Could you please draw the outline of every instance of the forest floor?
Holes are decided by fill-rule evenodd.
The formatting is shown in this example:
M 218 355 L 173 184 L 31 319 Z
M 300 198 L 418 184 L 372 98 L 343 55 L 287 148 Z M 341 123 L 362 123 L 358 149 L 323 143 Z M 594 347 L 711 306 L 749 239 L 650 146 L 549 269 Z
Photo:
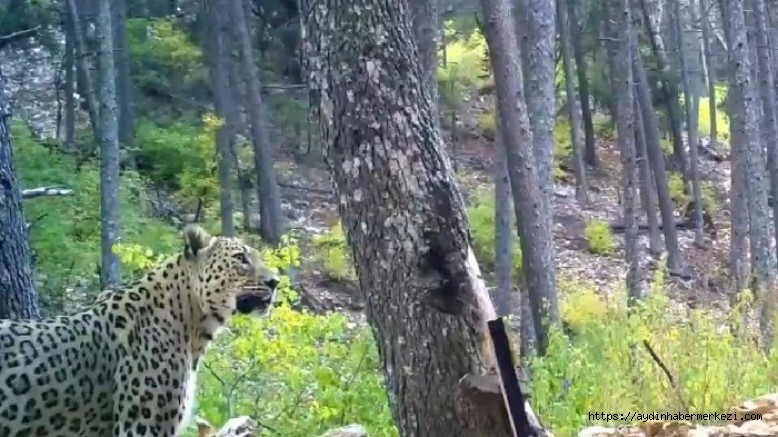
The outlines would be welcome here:
M 554 185 L 554 236 L 558 277 L 569 279 L 595 289 L 605 297 L 624 287 L 627 268 L 624 258 L 624 232 L 615 232 L 616 249 L 607 256 L 593 254 L 587 248 L 584 230 L 590 220 L 604 220 L 610 223 L 622 223 L 623 211 L 619 194 L 621 167 L 616 142 L 598 139 L 597 148 L 600 163 L 597 169 L 587 169 L 590 204 L 583 207 L 576 198 L 572 174 Z M 711 183 L 716 201 L 713 216 L 717 235 L 714 241 L 707 233 L 705 248 L 694 245 L 694 229 L 679 229 L 679 240 L 689 276 L 684 278 L 669 275 L 666 279 L 666 289 L 673 301 L 681 307 L 691 309 L 699 305 L 723 309 L 728 307 L 726 270 L 729 245 L 728 193 L 729 189 L 729 161 L 717 162 L 701 153 L 699 169 L 702 180 Z M 331 187 L 324 164 L 303 163 L 279 152 L 281 178 L 285 183 L 282 189 L 288 213 L 296 222 L 294 226 L 305 229 L 309 233 L 320 233 L 337 222 L 337 210 L 329 195 Z M 461 190 L 466 199 L 493 191 L 493 170 L 496 151 L 494 142 L 481 132 L 477 120 L 485 110 L 482 102 L 461 113 L 458 139 L 453 143 L 448 132 L 445 139 L 456 168 Z M 349 312 L 361 309 L 356 283 L 331 279 L 313 263 L 309 263 L 298 280 L 307 306 L 317 310 L 345 310 Z M 641 231 L 640 240 L 644 266 L 649 272 L 656 264 L 648 254 L 647 231 Z M 676 220 L 683 220 L 676 210 Z M 639 222 L 645 223 L 644 212 Z

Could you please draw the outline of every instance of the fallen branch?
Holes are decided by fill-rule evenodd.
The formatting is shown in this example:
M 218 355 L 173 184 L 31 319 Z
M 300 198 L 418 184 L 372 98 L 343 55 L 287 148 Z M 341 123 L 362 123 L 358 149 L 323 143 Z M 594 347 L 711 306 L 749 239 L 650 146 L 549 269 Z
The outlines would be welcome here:
M 0 49 L 14 42 L 35 34 L 42 26 L 38 25 L 33 28 L 22 30 L 5 35 L 0 36 Z
M 679 400 L 684 407 L 686 412 L 688 412 L 689 408 L 687 404 L 684 400 L 676 383 L 673 377 L 671 372 L 651 346 L 647 340 L 643 340 L 642 343 L 645 348 L 656 364 L 659 366 L 666 376 L 670 384 L 677 396 Z
M 28 199 L 47 196 L 67 196 L 72 194 L 73 190 L 61 187 L 53 186 L 51 187 L 41 187 L 32 189 L 28 189 L 22 190 L 21 195 L 22 199 Z

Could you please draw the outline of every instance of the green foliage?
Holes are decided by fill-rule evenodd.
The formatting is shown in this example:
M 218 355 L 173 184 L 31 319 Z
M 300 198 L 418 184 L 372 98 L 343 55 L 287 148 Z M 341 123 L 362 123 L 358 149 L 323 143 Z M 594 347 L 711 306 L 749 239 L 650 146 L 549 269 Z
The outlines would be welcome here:
M 209 112 L 202 116 L 201 126 L 197 127 L 184 123 L 175 123 L 164 127 L 146 119 L 141 119 L 136 130 L 136 142 L 139 150 L 137 157 L 139 169 L 149 176 L 152 182 L 180 191 L 182 197 L 189 200 L 198 198 L 211 199 L 216 197 L 218 190 L 218 183 L 214 170 L 216 163 L 216 154 L 215 135 L 222 121 Z
M 342 314 L 315 315 L 309 312 L 293 310 L 289 277 L 282 276 L 280 285 L 281 303 L 265 318 L 236 317 L 231 320 L 229 332 L 220 336 L 205 359 L 198 378 L 197 415 L 215 424 L 224 423 L 228 418 L 243 415 L 252 415 L 281 435 L 293 437 L 309 437 L 346 423 L 361 423 L 372 437 L 393 437 L 398 435 L 390 414 L 383 379 L 379 371 L 378 354 L 370 331 L 362 327 L 353 327 Z M 299 264 L 299 250 L 293 241 L 286 239 L 278 250 L 264 250 L 265 259 L 271 266 L 286 268 Z M 190 429 L 188 435 L 196 435 Z
M 340 221 L 339 221 L 327 231 L 313 237 L 312 241 L 315 251 L 315 257 L 323 266 L 327 275 L 334 279 L 342 280 L 346 279 L 351 280 L 355 280 L 356 278 L 354 270 L 350 260 L 349 248 L 345 238 L 345 235 Z
M 572 150 L 572 141 L 569 121 L 565 118 L 559 118 L 555 120 L 555 124 L 553 130 L 553 153 L 552 157 L 553 161 L 552 167 L 554 176 L 557 179 L 561 179 L 566 177 L 566 173 L 562 170 L 560 165 L 562 160 L 571 156 Z
M 683 208 L 685 207 L 689 200 L 685 192 L 685 186 L 682 175 L 677 172 L 671 172 L 668 178 L 668 185 L 669 193 L 676 207 Z
M 592 121 L 595 134 L 597 138 L 607 139 L 611 140 L 615 139 L 615 122 L 609 117 L 605 115 L 599 114 L 594 114 L 593 117 L 593 121 Z
M 711 116 L 709 108 L 709 97 L 700 98 L 699 107 L 699 123 L 698 128 L 700 135 L 708 136 L 710 134 Z M 722 142 L 729 140 L 729 126 L 730 120 L 725 110 L 716 109 L 717 134 L 718 140 Z M 725 101 L 727 94 L 727 85 L 715 85 L 716 93 L 716 104 L 720 105 Z
M 476 200 L 473 205 L 469 206 L 466 211 L 469 220 L 474 252 L 479 264 L 483 270 L 487 270 L 494 271 L 496 259 L 495 248 L 495 202 L 493 193 L 487 191 L 475 196 Z M 513 255 L 512 264 L 514 274 L 517 278 L 521 274 L 522 262 L 522 253 L 518 236 L 513 231 L 511 235 Z
M 60 19 L 59 6 L 53 0 L 5 0 L 0 3 L 0 37 L 40 27 L 37 31 L 29 36 L 36 36 L 48 48 L 56 50 L 57 42 L 52 31 Z
M 11 129 L 15 154 L 14 161 L 23 188 L 58 185 L 74 190 L 71 196 L 50 197 L 26 200 L 24 204 L 24 213 L 31 224 L 30 236 L 38 282 L 44 303 L 51 299 L 50 293 L 61 294 L 65 289 L 75 287 L 81 289 L 96 285 L 96 268 L 100 262 L 100 230 L 99 169 L 96 165 L 89 163 L 83 165 L 77 173 L 75 157 L 59 153 L 31 138 L 21 123 L 12 123 Z M 144 188 L 141 178 L 133 172 L 124 171 L 121 182 L 121 244 L 137 245 L 154 250 L 170 251 L 177 247 L 178 241 L 171 227 L 145 214 L 143 196 Z M 123 265 L 123 273 L 131 274 L 134 269 Z
M 612 253 L 615 247 L 614 237 L 607 221 L 601 220 L 595 220 L 588 222 L 584 230 L 584 238 L 586 239 L 588 248 L 590 252 L 601 255 L 608 255 Z
M 582 428 L 595 424 L 588 420 L 588 411 L 686 411 L 685 403 L 693 414 L 727 410 L 747 398 L 772 392 L 778 379 L 778 362 L 774 352 L 766 357 L 754 342 L 737 336 L 744 335 L 740 305 L 724 319 L 713 310 L 695 309 L 682 319 L 672 311 L 662 286 L 659 268 L 649 297 L 635 308 L 632 317 L 627 314 L 625 290 L 617 290 L 604 299 L 587 283 L 560 280 L 560 303 L 562 316 L 571 326 L 575 334 L 569 341 L 558 330 L 552 331 L 548 355 L 531 361 L 531 390 L 538 414 L 556 435 L 568 436 L 577 434 Z M 679 388 L 678 393 L 667 383 L 667 378 L 642 345 L 645 339 L 670 370 Z M 595 423 L 613 427 L 615 423 Z
M 480 32 L 472 32 L 468 37 L 458 37 L 453 20 L 444 22 L 444 38 L 449 42 L 444 49 L 446 53 L 445 64 L 442 58 L 439 63 L 437 75 L 438 79 L 441 99 L 447 106 L 454 107 L 461 101 L 470 90 L 481 87 L 484 83 L 484 77 L 487 73 L 488 60 L 486 53 L 487 48 L 485 39 Z

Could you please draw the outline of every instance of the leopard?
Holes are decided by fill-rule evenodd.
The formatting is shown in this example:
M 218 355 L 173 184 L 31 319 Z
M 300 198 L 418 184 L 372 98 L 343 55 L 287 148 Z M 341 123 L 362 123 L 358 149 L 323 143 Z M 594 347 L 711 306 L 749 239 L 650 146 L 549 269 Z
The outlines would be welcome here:
M 234 315 L 266 317 L 277 303 L 280 274 L 262 261 L 262 254 L 239 238 L 211 235 L 200 226 L 189 224 L 181 232 L 184 247 L 125 285 L 105 289 L 87 306 L 66 315 L 34 320 L 0 319 L 0 437 L 48 436 L 53 437 L 178 437 L 191 417 L 198 368 L 209 346 Z

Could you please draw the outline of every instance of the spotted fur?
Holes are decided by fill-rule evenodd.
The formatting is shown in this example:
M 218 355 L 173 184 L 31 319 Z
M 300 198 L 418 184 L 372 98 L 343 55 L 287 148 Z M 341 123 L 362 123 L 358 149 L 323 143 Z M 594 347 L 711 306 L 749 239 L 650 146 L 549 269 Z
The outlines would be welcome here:
M 173 437 L 178 435 L 193 399 L 194 380 L 199 362 L 218 330 L 236 313 L 266 314 L 274 304 L 278 277 L 261 263 L 258 252 L 238 239 L 211 236 L 199 227 L 191 226 L 183 231 L 184 247 L 182 252 L 169 258 L 138 281 L 119 290 L 102 292 L 90 307 L 76 314 L 36 321 L 0 320 L 0 437 L 46 436 L 59 437 Z

